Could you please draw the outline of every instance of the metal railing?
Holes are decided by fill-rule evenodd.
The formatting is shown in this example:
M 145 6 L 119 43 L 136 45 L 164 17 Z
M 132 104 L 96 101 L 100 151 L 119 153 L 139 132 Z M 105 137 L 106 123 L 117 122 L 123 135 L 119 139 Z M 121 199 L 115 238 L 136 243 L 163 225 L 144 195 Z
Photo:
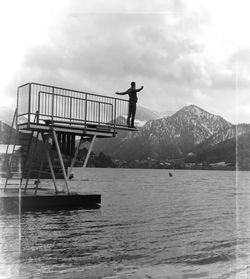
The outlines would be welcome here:
M 115 128 L 126 127 L 126 119 L 128 112 L 128 101 L 122 99 L 73 90 L 35 83 L 28 83 L 18 87 L 17 94 L 17 125 L 24 123 L 39 123 L 43 124 L 47 121 L 55 121 L 70 125 L 76 124 L 83 125 L 91 124 L 112 126 Z M 37 114 L 37 119 L 34 118 Z

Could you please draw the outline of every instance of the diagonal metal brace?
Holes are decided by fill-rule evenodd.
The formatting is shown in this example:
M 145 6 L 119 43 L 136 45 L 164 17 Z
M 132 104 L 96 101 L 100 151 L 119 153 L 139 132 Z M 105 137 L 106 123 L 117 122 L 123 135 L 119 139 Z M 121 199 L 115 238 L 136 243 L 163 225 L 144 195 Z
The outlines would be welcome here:
M 53 138 L 56 146 L 57 151 L 59 158 L 60 163 L 63 174 L 66 187 L 67 193 L 67 194 L 71 194 L 70 193 L 68 185 L 68 179 L 65 168 L 63 160 L 62 155 L 59 144 L 58 142 L 56 133 L 54 127 L 52 127 Z
M 88 150 L 84 163 L 82 168 L 84 168 L 82 169 L 86 168 L 86 166 L 88 162 L 90 154 L 93 148 L 94 142 L 96 138 L 96 136 L 95 134 L 92 138 L 89 149 Z

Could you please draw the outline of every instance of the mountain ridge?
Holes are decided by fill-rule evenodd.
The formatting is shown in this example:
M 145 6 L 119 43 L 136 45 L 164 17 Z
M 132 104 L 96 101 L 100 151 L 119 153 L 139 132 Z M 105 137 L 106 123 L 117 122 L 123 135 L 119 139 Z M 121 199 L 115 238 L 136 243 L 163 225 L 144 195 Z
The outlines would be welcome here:
M 115 160 L 126 161 L 141 161 L 160 160 L 165 161 L 179 159 L 185 159 L 190 162 L 217 162 L 224 161 L 230 163 L 235 164 L 236 148 L 237 143 L 236 138 L 238 139 L 239 153 L 241 157 L 239 161 L 243 169 L 250 167 L 250 160 L 243 158 L 244 154 L 248 154 L 248 147 L 247 138 L 250 142 L 250 124 L 243 123 L 236 125 L 229 122 L 220 116 L 212 114 L 201 108 L 193 104 L 184 107 L 171 115 L 158 118 L 156 113 L 144 108 L 138 107 L 138 114 L 140 121 L 145 122 L 136 132 L 119 131 L 116 137 L 109 139 L 103 139 L 97 140 L 94 150 L 96 152 L 103 152 L 111 157 Z M 4 122 L 10 123 L 12 119 L 13 115 L 2 110 L 5 117 Z
M 220 116 L 212 114 L 195 105 L 190 105 L 182 108 L 172 115 L 162 118 L 150 120 L 142 127 L 138 128 L 138 132 L 125 132 L 119 133 L 117 137 L 108 141 L 102 140 L 97 148 L 108 154 L 114 159 L 130 161 L 131 160 L 166 160 L 175 158 L 185 158 L 190 153 L 198 155 L 209 150 L 213 147 L 235 137 L 238 129 L 238 133 L 243 134 L 250 130 L 250 124 L 243 124 L 235 125 L 229 122 Z

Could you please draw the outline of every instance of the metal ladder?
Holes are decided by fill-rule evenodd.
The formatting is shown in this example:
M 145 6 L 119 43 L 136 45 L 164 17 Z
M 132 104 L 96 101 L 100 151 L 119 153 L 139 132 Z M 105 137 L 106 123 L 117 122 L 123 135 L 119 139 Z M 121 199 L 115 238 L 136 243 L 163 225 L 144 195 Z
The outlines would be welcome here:
M 5 158 L 8 160 L 7 165 L 6 178 L 4 188 L 5 192 L 8 186 L 17 186 L 21 188 L 23 180 L 26 175 L 26 173 L 31 171 L 32 159 L 35 147 L 38 137 L 38 132 L 34 139 L 34 131 L 28 131 L 20 133 L 18 128 L 17 121 L 17 110 L 15 110 L 11 126 L 11 129 L 7 145 L 5 154 Z M 17 156 L 19 163 L 18 173 L 13 178 L 13 172 L 12 170 L 15 156 Z M 12 144 L 11 140 L 13 137 L 14 134 L 14 138 L 13 147 L 11 153 L 9 153 L 10 147 Z M 27 187 L 28 181 L 28 177 L 27 175 L 26 183 L 25 187 Z M 22 160 L 23 157 L 26 160 Z M 15 181 L 19 181 L 18 183 Z M 21 149 L 20 147 L 21 144 Z

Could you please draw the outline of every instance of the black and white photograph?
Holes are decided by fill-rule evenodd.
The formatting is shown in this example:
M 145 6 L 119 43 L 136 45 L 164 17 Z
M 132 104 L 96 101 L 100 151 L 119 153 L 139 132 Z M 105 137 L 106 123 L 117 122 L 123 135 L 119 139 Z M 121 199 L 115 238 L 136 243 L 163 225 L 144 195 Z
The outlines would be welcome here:
M 0 279 L 250 279 L 250 14 L 250 2 L 246 0 L 10 0 L 0 1 Z

